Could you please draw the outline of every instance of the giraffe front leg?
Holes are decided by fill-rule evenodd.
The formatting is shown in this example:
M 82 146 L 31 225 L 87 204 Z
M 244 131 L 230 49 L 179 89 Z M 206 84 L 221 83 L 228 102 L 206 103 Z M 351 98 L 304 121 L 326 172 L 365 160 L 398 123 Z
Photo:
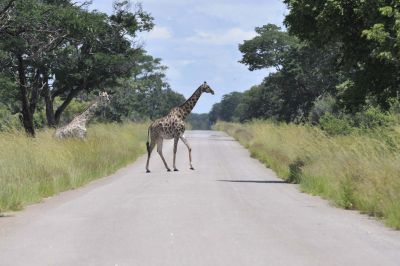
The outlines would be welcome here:
M 174 171 L 179 171 L 176 167 L 176 160 L 177 144 L 178 144 L 179 136 L 178 136 L 174 138 L 174 142 L 173 157 L 173 165 Z
M 193 170 L 195 169 L 193 167 L 192 164 L 191 149 L 192 150 L 186 138 L 182 135 L 180 138 L 187 147 L 188 149 L 189 155 L 189 159 L 190 169 Z
M 155 145 L 155 142 L 153 141 L 152 140 L 150 144 L 147 143 L 149 142 L 146 143 L 147 147 L 148 155 L 146 166 L 146 172 L 148 173 L 150 172 L 149 167 L 149 162 L 151 154 L 152 151 Z

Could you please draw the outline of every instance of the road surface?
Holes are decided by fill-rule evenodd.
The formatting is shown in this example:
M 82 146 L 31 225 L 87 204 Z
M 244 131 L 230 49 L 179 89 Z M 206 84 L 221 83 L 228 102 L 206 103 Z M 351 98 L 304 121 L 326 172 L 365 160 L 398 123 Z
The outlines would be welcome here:
M 186 134 L 192 145 L 195 171 L 189 170 L 186 146 L 181 143 L 178 148 L 177 166 L 180 172 L 166 172 L 157 153 L 153 154 L 150 164 L 151 174 L 145 174 L 145 156 L 109 177 L 98 180 L 82 188 L 64 193 L 28 207 L 23 211 L 0 218 L 0 265 L 106 265 L 110 266 L 119 265 L 180 265 L 184 266 L 249 265 L 400 265 L 400 233 L 386 228 L 379 222 L 364 215 L 332 207 L 322 199 L 299 192 L 296 185 L 283 183 L 273 172 L 254 159 L 250 158 L 248 152 L 235 141 L 223 133 L 211 131 L 193 131 Z M 172 168 L 172 144 L 164 144 L 164 155 Z

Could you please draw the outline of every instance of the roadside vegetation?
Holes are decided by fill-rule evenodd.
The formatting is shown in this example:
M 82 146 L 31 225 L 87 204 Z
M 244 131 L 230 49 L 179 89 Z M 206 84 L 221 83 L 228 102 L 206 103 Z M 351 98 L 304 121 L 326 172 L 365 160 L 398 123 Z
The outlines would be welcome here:
M 39 201 L 43 198 L 84 184 L 91 180 L 111 173 L 144 153 L 147 126 L 144 122 L 166 114 L 170 108 L 184 102 L 184 97 L 170 88 L 165 76 L 166 67 L 161 63 L 161 59 L 152 57 L 140 43 L 137 37 L 140 32 L 149 31 L 154 27 L 153 17 L 138 4 L 123 0 L 110 1 L 114 12 L 108 14 L 89 8 L 91 1 L 78 2 L 69 0 L 51 1 L 29 0 L 0 0 L 0 7 L 0 212 L 19 209 L 28 203 Z M 72 139 L 57 141 L 52 136 L 56 127 L 66 125 L 78 114 L 84 111 L 100 91 L 105 91 L 112 96 L 109 105 L 99 110 L 88 129 L 88 138 L 84 141 Z
M 238 45 L 242 56 L 241 62 L 251 71 L 263 69 L 267 74 L 263 81 L 243 92 L 234 92 L 224 95 L 221 101 L 214 105 L 209 115 L 210 123 L 216 123 L 215 128 L 226 131 L 250 149 L 252 155 L 276 171 L 278 175 L 290 182 L 299 183 L 302 190 L 329 199 L 338 206 L 350 209 L 356 209 L 373 216 L 380 217 L 391 227 L 400 229 L 400 60 L 400 7 L 398 1 L 354 1 L 334 0 L 310 1 L 283 0 L 289 10 L 284 20 L 285 30 L 275 24 L 267 24 L 255 28 L 257 36 Z
M 84 141 L 75 139 L 57 140 L 52 137 L 54 130 L 50 129 L 37 131 L 36 138 L 32 138 L 21 132 L 5 132 L 0 134 L 0 213 L 5 211 L 21 209 L 26 204 L 40 201 L 42 198 L 50 196 L 66 190 L 76 188 L 94 179 L 113 173 L 119 168 L 131 162 L 144 153 L 145 149 L 145 139 L 147 135 L 147 124 L 141 123 L 127 123 L 123 124 L 98 124 L 88 127 L 88 138 Z
M 301 190 L 328 199 L 336 205 L 348 209 L 355 209 L 372 216 L 382 218 L 387 225 L 400 230 L 400 125 L 384 131 L 365 132 L 355 129 L 352 133 L 345 135 L 331 135 L 317 127 L 309 125 L 299 125 L 256 120 L 245 124 L 220 122 L 215 125 L 216 129 L 225 131 L 234 137 L 250 150 L 251 154 L 276 172 L 281 178 L 293 183 L 299 183 Z

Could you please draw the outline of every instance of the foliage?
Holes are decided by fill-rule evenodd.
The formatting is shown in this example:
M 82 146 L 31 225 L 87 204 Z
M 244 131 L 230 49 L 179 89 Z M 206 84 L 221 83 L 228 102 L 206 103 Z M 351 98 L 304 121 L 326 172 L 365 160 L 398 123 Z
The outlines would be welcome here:
M 384 132 L 378 132 L 376 136 L 368 134 L 352 134 L 345 136 L 328 136 L 317 127 L 280 123 L 274 123 L 267 121 L 255 121 L 247 124 L 217 123 L 216 128 L 227 132 L 236 138 L 251 151 L 252 155 L 277 172 L 279 176 L 285 179 L 292 178 L 291 182 L 299 182 L 301 189 L 309 193 L 319 195 L 330 200 L 343 208 L 357 209 L 364 213 L 383 219 L 386 224 L 394 228 L 400 229 L 400 180 L 398 176 L 400 169 L 400 131 L 398 127 L 388 129 Z M 383 133 L 386 138 L 381 138 Z
M 194 113 L 190 113 L 186 120 L 187 123 L 191 126 L 191 130 L 208 130 L 212 129 L 210 127 L 209 114 L 205 113 L 201 114 Z
M 21 124 L 17 114 L 13 115 L 11 113 L 4 105 L 0 104 L 0 132 L 5 131 L 12 131 L 16 130 L 21 129 Z
M 88 127 L 88 137 L 86 141 L 76 140 L 58 141 L 52 137 L 53 130 L 39 131 L 35 139 L 29 138 L 20 132 L 0 133 L 0 182 L 0 212 L 19 209 L 29 203 L 40 201 L 43 197 L 47 197 L 65 190 L 78 187 L 94 179 L 111 173 L 144 153 L 144 143 L 147 131 L 147 124 L 99 124 Z
M 342 135 L 346 135 L 350 134 L 353 130 L 350 119 L 344 116 L 345 117 L 337 117 L 333 115 L 330 113 L 326 113 L 320 118 L 319 123 L 319 127 L 329 135 L 331 136 Z
M 397 0 L 364 1 L 328 0 L 318 1 L 306 0 L 302 1 L 292 0 L 285 0 L 290 12 L 285 19 L 285 24 L 288 28 L 290 34 L 297 36 L 300 40 L 319 47 L 325 47 L 337 43 L 337 62 L 336 66 L 343 76 L 342 90 L 339 96 L 344 106 L 353 112 L 360 110 L 368 98 L 374 97 L 381 108 L 387 110 L 389 106 L 388 98 L 395 97 L 400 90 L 399 76 L 400 72 L 399 55 L 400 50 L 399 41 L 399 14 L 400 6 Z
M 264 68 L 275 67 L 277 71 L 268 75 L 260 85 L 254 86 L 242 94 L 240 98 L 236 97 L 237 101 L 227 109 L 223 106 L 228 104 L 233 95 L 225 95 L 220 104 L 212 113 L 219 113 L 215 118 L 226 121 L 246 121 L 255 118 L 272 118 L 280 121 L 295 122 L 303 122 L 307 120 L 315 100 L 326 94 L 336 95 L 336 86 L 340 78 L 340 74 L 334 71 L 337 47 L 333 45 L 324 49 L 302 43 L 275 25 L 269 24 L 256 29 L 258 35 L 252 39 L 246 41 L 238 47 L 243 54 L 242 63 L 247 64 L 250 70 Z
M 354 117 L 353 121 L 354 125 L 355 126 L 362 129 L 376 129 L 387 128 L 393 126 L 395 123 L 393 115 L 388 112 L 383 111 L 376 107 L 369 107 L 367 108 L 361 112 L 357 112 Z
M 165 73 L 166 67 L 161 64 L 161 60 L 144 53 L 138 59 L 138 64 L 135 68 L 132 78 L 119 80 L 118 85 L 112 89 L 112 101 L 106 112 L 107 119 L 114 121 L 125 121 L 123 120 L 140 121 L 147 118 L 155 119 L 165 115 L 169 112 L 172 107 L 182 104 L 185 100 L 184 96 L 172 90 L 165 79 Z
M 15 95 L 19 95 L 19 111 L 22 115 L 23 124 L 28 134 L 35 135 L 34 115 L 43 101 L 49 126 L 53 126 L 59 122 L 62 113 L 74 98 L 83 91 L 88 92 L 106 87 L 115 86 L 118 79 L 131 76 L 133 70 L 137 64 L 137 57 L 143 54 L 143 50 L 132 43 L 138 32 L 151 29 L 153 25 L 152 17 L 138 5 L 134 11 L 129 10 L 129 1 L 115 1 L 114 12 L 111 16 L 95 11 L 91 11 L 69 0 L 57 1 L 47 1 L 31 0 L 23 1 L 1 0 L 0 5 L 0 26 L 0 57 L 2 58 L 0 66 L 0 82 L 8 79 L 12 85 L 2 89 L 8 92 L 13 89 Z M 54 102 L 56 98 L 61 99 L 63 103 L 54 109 Z
M 243 54 L 243 58 L 240 62 L 248 66 L 250 71 L 254 70 L 272 67 L 279 69 L 285 59 L 286 53 L 290 51 L 297 43 L 296 39 L 289 35 L 287 32 L 281 31 L 281 28 L 273 24 L 268 24 L 261 27 L 256 27 L 255 30 L 258 35 L 252 39 L 244 41 L 239 47 L 240 52 Z
M 318 124 L 322 116 L 323 116 L 328 113 L 329 114 L 334 114 L 338 113 L 338 110 L 336 101 L 335 97 L 332 96 L 328 94 L 329 95 L 322 95 L 316 99 L 313 103 L 313 106 L 309 114 L 309 122 L 313 124 L 313 125 Z

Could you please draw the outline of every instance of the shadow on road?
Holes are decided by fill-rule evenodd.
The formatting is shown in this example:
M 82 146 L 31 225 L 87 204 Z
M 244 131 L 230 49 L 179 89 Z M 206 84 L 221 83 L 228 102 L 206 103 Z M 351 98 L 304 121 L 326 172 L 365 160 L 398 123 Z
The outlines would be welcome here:
M 242 183 L 257 183 L 274 184 L 289 184 L 289 183 L 283 180 L 217 180 L 217 181 L 221 182 L 225 182 Z
M 0 220 L 2 218 L 6 218 L 13 217 L 13 215 L 2 213 L 0 213 Z

